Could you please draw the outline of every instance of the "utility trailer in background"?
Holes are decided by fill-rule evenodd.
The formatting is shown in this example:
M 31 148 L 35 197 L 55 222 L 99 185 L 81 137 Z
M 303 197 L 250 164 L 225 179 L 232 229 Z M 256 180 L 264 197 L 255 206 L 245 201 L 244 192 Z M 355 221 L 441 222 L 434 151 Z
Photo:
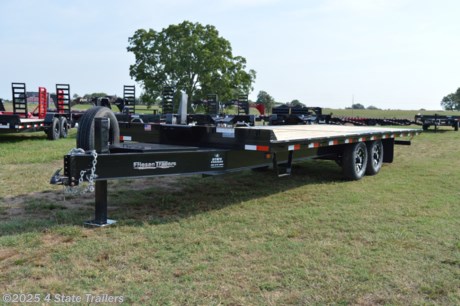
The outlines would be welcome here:
M 355 117 L 347 117 L 331 117 L 328 123 L 333 124 L 349 125 L 364 126 L 408 126 L 412 124 L 412 121 L 407 119 L 389 118 L 377 118 Z
M 460 116 L 452 116 L 440 115 L 434 114 L 436 115 L 416 115 L 414 120 L 415 124 L 422 125 L 423 130 L 427 131 L 430 126 L 434 126 L 436 131 L 439 126 L 449 126 L 453 127 L 455 131 L 459 131 L 459 126 Z
M 269 118 L 270 125 L 286 125 L 309 124 L 331 124 L 344 125 L 367 126 L 407 126 L 412 124 L 413 122 L 407 119 L 387 118 L 377 118 L 355 117 L 344 116 L 336 117 L 331 114 L 323 114 L 321 107 L 290 106 L 282 105 L 272 109 L 272 114 Z
M 107 219 L 107 181 L 115 179 L 194 174 L 215 175 L 249 169 L 272 168 L 279 177 L 291 174 L 293 163 L 309 159 L 324 159 L 336 161 L 342 168 L 344 177 L 351 180 L 359 180 L 365 175 L 374 175 L 378 173 L 383 163 L 392 163 L 395 144 L 410 144 L 410 141 L 394 140 L 400 137 L 412 137 L 420 133 L 420 129 L 354 127 L 331 125 L 250 126 L 241 126 L 241 116 L 237 124 L 231 120 L 214 124 L 199 125 L 133 122 L 129 120 L 117 122 L 117 118 L 108 108 L 96 107 L 87 111 L 81 119 L 77 139 L 77 149 L 64 156 L 64 170 L 62 176 L 58 170 L 51 179 L 51 183 L 74 187 L 87 180 L 91 187 L 95 182 L 95 219 L 86 224 L 97 226 L 105 226 L 114 221 Z M 187 122 L 177 118 L 176 122 Z
M 314 107 L 296 106 L 292 107 L 287 105 L 281 105 L 272 109 L 272 115 L 268 119 L 270 125 L 288 125 L 309 124 L 318 123 L 329 124 L 331 120 L 331 115 L 326 115 L 322 114 L 322 108 L 318 107 Z
M 38 87 L 38 103 L 34 109 L 30 109 L 25 83 L 12 83 L 12 94 L 13 112 L 4 111 L 0 111 L 0 133 L 8 133 L 31 132 L 44 131 L 47 135 L 47 139 L 54 140 L 67 137 L 68 129 L 74 125 L 71 109 L 70 100 L 70 86 L 67 84 L 56 84 L 55 109 L 50 109 L 50 96 L 44 87 Z

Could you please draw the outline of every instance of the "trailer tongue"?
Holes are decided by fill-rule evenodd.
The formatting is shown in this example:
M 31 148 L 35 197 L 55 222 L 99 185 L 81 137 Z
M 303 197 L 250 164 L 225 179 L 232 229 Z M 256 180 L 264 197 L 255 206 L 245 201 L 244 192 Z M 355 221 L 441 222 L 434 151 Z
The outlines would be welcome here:
M 193 174 L 214 175 L 249 169 L 272 167 L 278 176 L 291 175 L 292 163 L 308 159 L 326 159 L 336 161 L 342 168 L 345 179 L 358 180 L 365 175 L 374 175 L 379 172 L 383 162 L 392 163 L 395 144 L 410 144 L 410 141 L 394 141 L 400 137 L 412 137 L 420 133 L 420 129 L 336 126 L 332 125 L 250 126 L 223 125 L 188 125 L 132 122 L 128 116 L 126 121 L 117 122 L 115 115 L 108 108 L 96 107 L 86 112 L 80 120 L 81 123 L 77 137 L 77 145 L 81 150 L 74 150 L 64 157 L 64 171 L 62 176 L 58 171 L 52 178 L 51 183 L 74 187 L 85 181 L 96 187 L 96 219 L 87 224 L 102 226 L 110 223 L 107 217 L 107 180 L 172 175 L 188 175 Z M 195 117 L 187 117 L 187 122 L 191 121 Z M 231 118 L 225 122 L 232 122 Z

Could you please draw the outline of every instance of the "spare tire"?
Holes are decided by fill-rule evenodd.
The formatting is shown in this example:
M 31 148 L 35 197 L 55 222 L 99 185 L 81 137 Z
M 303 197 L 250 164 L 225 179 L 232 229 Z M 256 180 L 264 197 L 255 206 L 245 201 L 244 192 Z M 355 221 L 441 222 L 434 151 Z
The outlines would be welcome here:
M 109 118 L 109 144 L 119 144 L 120 132 L 118 122 L 114 113 L 110 109 L 106 107 L 94 107 L 86 111 L 80 119 L 79 122 L 79 126 L 77 134 L 77 148 L 80 148 L 86 151 L 95 149 L 94 138 L 94 118 Z

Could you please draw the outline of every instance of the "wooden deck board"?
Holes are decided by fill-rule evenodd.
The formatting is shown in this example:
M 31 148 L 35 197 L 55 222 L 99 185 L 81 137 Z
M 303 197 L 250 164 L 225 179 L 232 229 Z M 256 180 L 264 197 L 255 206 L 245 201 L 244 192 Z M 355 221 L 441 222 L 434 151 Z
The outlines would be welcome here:
M 305 140 L 312 140 L 320 138 L 328 138 L 354 136 L 368 134 L 397 133 L 412 131 L 415 129 L 394 128 L 374 127 L 338 126 L 340 125 L 291 125 L 289 126 L 264 126 L 244 127 L 244 128 L 256 130 L 268 130 L 272 131 L 276 141 L 288 141 L 304 139 Z

